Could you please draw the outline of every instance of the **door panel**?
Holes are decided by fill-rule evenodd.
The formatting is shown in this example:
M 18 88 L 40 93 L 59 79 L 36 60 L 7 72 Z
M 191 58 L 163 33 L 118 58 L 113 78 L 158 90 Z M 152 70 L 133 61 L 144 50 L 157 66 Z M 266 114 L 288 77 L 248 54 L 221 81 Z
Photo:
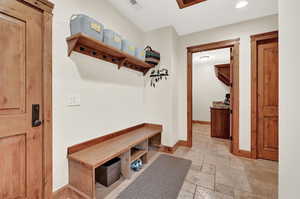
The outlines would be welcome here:
M 279 70 L 278 63 L 278 40 L 273 40 L 271 41 L 265 42 L 258 45 L 258 158 L 261 158 L 271 160 L 278 160 L 278 94 L 279 90 L 278 71 Z
M 0 54 L 1 65 L 0 70 L 0 91 L 0 114 L 19 113 L 24 113 L 25 111 L 25 58 L 25 34 L 26 36 L 25 27 L 25 23 L 22 21 L 6 15 L 0 13 L 1 47 L 5 47 L 5 50 L 2 50 Z
M 42 198 L 43 174 L 42 170 L 43 162 L 43 133 L 42 126 L 36 127 L 32 127 L 32 104 L 40 104 L 42 108 L 42 23 L 43 15 L 40 11 L 14 0 L 0 2 L 0 46 L 1 44 L 0 63 L 0 155 L 2 164 L 0 164 L 0 198 L 37 199 Z M 40 119 L 44 114 L 40 110 Z
M 7 138 L 0 138 L 0 149 L 1 165 L 0 163 L 1 178 L 6 180 L 0 180 L 0 190 L 4 190 L 1 194 L 1 198 L 25 198 L 26 194 L 25 195 L 26 181 L 25 177 L 26 175 L 26 163 L 25 158 L 26 144 L 25 139 L 26 141 L 26 135 L 24 134 L 22 135 L 9 137 Z
M 274 151 L 275 153 L 278 149 L 278 119 L 276 118 L 270 118 L 266 117 L 264 120 L 264 131 L 263 129 L 264 135 L 263 134 L 264 138 L 264 149 L 270 151 Z

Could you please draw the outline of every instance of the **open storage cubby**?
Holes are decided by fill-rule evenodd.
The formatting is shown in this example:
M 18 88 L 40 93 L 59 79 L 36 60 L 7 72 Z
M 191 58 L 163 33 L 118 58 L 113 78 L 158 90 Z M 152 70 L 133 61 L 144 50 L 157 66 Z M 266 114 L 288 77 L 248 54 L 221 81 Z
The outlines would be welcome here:
M 158 149 L 162 147 L 161 142 L 161 134 L 158 134 L 150 138 L 149 139 L 149 146 L 154 147 Z
M 148 149 L 148 138 L 147 140 L 131 148 L 131 160 L 130 162 L 132 163 L 137 160 L 141 158 L 143 163 L 147 163 L 148 159 L 147 157 Z
M 154 67 L 154 66 L 147 63 L 129 54 L 108 45 L 102 42 L 87 36 L 87 35 L 80 33 L 74 35 L 67 38 L 68 48 L 68 56 L 70 56 L 73 51 L 80 53 L 99 59 L 118 65 L 118 68 L 125 67 L 137 71 L 141 72 L 145 75 L 150 69 Z

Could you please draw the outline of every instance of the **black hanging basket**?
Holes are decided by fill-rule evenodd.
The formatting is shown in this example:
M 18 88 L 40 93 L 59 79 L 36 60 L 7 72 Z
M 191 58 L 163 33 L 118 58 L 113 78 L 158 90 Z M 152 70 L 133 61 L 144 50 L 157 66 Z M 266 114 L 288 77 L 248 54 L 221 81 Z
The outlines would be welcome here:
M 149 63 L 150 64 L 155 66 L 159 64 L 160 60 L 160 53 L 156 51 L 152 50 L 153 49 L 149 46 L 148 45 L 145 49 L 145 62 Z

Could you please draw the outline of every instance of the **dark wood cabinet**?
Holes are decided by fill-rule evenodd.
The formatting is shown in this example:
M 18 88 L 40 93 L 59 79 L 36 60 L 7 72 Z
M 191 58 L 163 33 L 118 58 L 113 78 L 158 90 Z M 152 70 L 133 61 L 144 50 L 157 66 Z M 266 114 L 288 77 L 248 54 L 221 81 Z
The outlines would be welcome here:
M 211 107 L 211 137 L 221 138 L 225 139 L 229 139 L 230 137 L 230 109 L 228 108 L 217 108 Z

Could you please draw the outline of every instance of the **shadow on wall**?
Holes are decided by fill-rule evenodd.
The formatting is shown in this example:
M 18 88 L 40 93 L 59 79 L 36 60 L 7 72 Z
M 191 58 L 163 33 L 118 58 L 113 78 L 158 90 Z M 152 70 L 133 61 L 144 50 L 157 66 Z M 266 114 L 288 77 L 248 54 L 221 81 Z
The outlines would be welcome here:
M 125 68 L 118 69 L 117 65 L 90 57 L 85 56 L 75 52 L 74 51 L 70 57 L 70 59 L 73 61 L 77 68 L 78 72 L 80 76 L 83 80 L 96 82 L 128 86 L 133 87 L 144 87 L 144 77 L 142 73 Z

